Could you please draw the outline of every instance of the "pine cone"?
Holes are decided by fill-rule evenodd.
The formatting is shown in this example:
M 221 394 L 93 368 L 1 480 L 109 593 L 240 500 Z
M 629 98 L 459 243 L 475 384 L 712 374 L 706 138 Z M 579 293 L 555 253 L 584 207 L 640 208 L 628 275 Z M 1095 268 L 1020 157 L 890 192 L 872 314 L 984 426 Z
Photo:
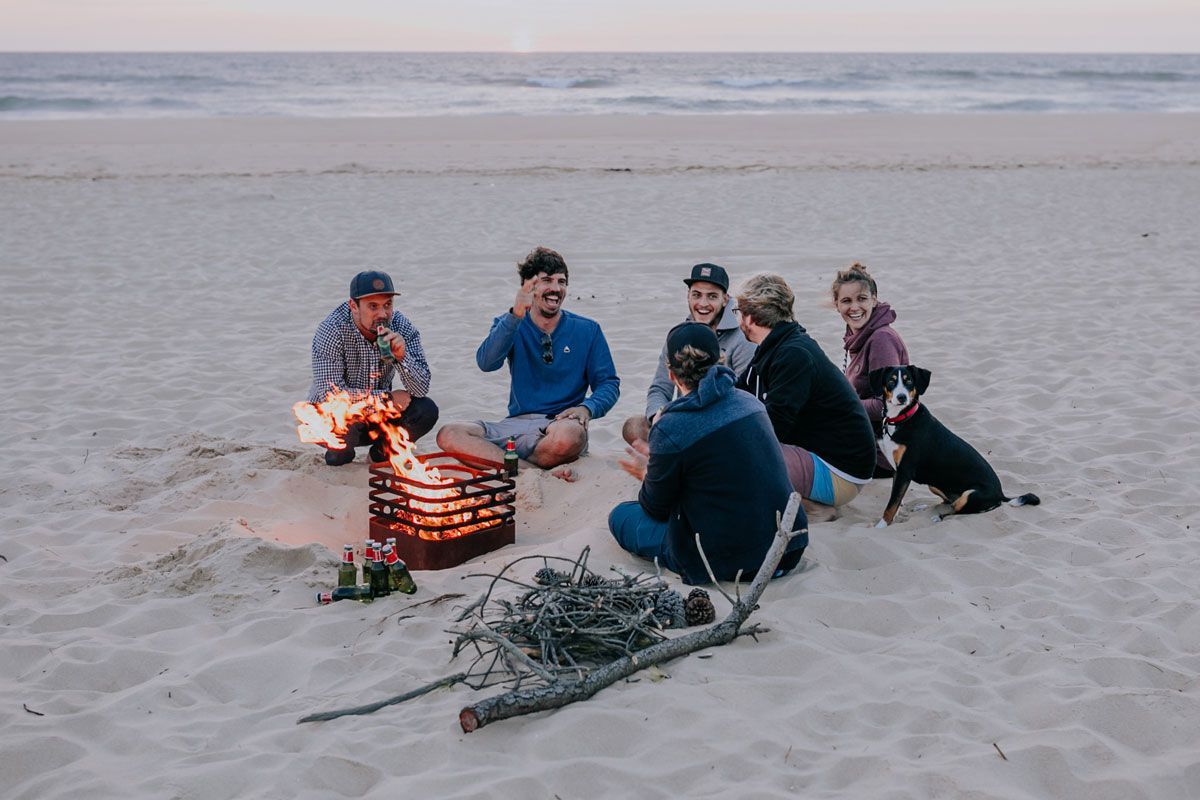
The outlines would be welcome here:
M 598 587 L 608 582 L 603 577 L 597 574 L 589 572 L 582 578 L 581 585 L 585 587 Z
M 546 566 L 536 571 L 533 580 L 540 585 L 548 586 L 569 581 L 569 576 L 564 572 Z
M 696 587 L 689 594 L 685 605 L 686 621 L 689 626 L 710 624 L 715 620 L 715 609 L 706 591 Z
M 681 628 L 687 626 L 687 620 L 684 599 L 679 593 L 673 590 L 664 590 L 655 597 L 653 614 L 663 628 Z

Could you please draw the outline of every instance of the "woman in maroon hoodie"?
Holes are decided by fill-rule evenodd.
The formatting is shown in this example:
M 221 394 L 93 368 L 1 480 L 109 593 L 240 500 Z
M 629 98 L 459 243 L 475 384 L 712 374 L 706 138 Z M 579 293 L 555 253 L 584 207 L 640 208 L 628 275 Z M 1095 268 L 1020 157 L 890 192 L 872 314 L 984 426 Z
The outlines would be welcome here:
M 875 368 L 912 363 L 901 336 L 890 326 L 897 318 L 896 312 L 886 302 L 879 302 L 876 282 L 865 266 L 855 262 L 846 269 L 838 272 L 831 286 L 833 300 L 836 310 L 845 322 L 843 371 L 860 399 L 879 437 L 884 412 L 883 399 L 871 395 L 868 374 Z M 876 476 L 891 474 L 890 466 L 880 452 L 877 457 Z

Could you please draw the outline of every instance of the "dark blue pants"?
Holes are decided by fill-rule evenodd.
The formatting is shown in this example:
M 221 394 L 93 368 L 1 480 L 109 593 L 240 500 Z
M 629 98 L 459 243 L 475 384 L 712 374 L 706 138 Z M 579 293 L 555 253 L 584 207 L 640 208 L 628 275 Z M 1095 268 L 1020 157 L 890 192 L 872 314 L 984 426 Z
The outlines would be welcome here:
M 436 425 L 439 415 L 439 409 L 429 397 L 412 398 L 410 404 L 395 422 L 406 431 L 411 441 L 415 442 L 429 432 Z M 347 446 L 340 450 L 329 449 L 325 455 L 326 464 L 336 466 L 353 462 L 355 448 L 370 445 L 382 440 L 377 426 L 361 422 L 350 426 L 344 437 Z
M 610 531 L 618 543 L 624 550 L 648 560 L 658 559 L 659 566 L 680 574 L 680 569 L 669 558 L 664 550 L 669 527 L 669 522 L 656 520 L 648 516 L 637 501 L 627 501 L 619 504 L 611 511 L 608 520 Z M 772 578 L 781 577 L 789 573 L 799 562 L 805 549 L 801 547 L 785 554 Z
M 665 544 L 669 527 L 669 522 L 656 520 L 648 516 L 637 501 L 627 501 L 619 504 L 611 511 L 608 520 L 610 531 L 619 545 L 625 550 L 642 558 L 652 561 L 657 558 L 660 567 L 679 573 L 679 567 L 666 555 Z

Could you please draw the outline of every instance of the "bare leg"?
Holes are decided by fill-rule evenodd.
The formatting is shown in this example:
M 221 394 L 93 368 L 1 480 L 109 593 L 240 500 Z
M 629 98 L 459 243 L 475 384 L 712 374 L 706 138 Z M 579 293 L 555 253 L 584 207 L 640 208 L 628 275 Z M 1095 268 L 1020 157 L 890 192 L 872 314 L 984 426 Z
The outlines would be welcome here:
M 483 428 L 476 423 L 463 423 L 461 424 L 447 424 L 440 429 L 436 437 L 437 445 L 441 450 L 452 453 L 459 453 L 496 462 L 502 462 L 504 454 L 502 449 L 485 439 Z
M 565 419 L 553 422 L 546 428 L 546 433 L 538 443 L 528 460 L 534 465 L 551 471 L 554 476 L 567 481 L 574 481 L 576 477 L 574 470 L 562 466 L 577 460 L 587 443 L 587 429 L 575 419 Z

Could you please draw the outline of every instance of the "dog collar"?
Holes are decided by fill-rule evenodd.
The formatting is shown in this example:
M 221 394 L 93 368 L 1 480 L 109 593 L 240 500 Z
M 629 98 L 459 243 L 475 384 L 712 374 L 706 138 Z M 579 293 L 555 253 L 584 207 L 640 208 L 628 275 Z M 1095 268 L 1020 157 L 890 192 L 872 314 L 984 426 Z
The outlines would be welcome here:
M 896 417 L 888 418 L 885 417 L 884 423 L 888 424 L 894 424 L 909 419 L 915 414 L 919 407 L 919 402 L 913 404 L 906 410 Z

